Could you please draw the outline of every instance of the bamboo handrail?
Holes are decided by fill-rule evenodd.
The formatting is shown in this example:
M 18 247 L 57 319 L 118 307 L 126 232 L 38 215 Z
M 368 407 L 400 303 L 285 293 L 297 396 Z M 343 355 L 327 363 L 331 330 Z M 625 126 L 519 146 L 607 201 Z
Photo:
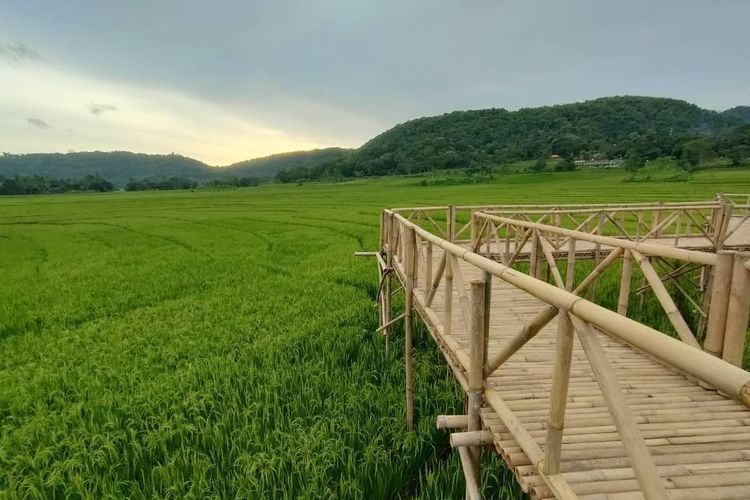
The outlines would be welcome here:
M 581 240 L 609 246 L 615 248 L 620 247 L 626 249 L 638 251 L 645 254 L 670 258 L 706 265 L 716 265 L 716 254 L 679 248 L 653 243 L 625 240 L 552 226 L 536 223 L 531 223 L 477 212 L 476 217 L 490 218 L 499 222 L 504 222 L 531 229 L 536 229 L 575 238 Z
M 423 238 L 461 259 L 538 298 L 559 309 L 564 309 L 631 344 L 650 353 L 656 357 L 682 371 L 717 388 L 746 405 L 750 405 L 750 373 L 667 336 L 652 328 L 616 313 L 559 288 L 536 279 L 470 251 L 465 248 L 442 239 L 406 220 L 403 216 L 396 214 L 396 219 L 402 224 L 413 227 Z M 591 236 L 584 233 L 579 233 L 584 237 Z

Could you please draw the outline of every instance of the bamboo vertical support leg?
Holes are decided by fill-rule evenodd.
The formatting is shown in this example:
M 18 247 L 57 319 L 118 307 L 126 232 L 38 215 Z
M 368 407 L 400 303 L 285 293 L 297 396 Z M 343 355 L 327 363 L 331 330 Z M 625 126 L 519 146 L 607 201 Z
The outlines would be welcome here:
M 452 316 L 453 294 L 453 270 L 451 264 L 451 260 L 446 252 L 445 259 L 445 284 L 443 292 L 444 292 L 444 306 L 443 327 L 445 335 L 451 335 L 452 331 Z
M 550 406 L 547 431 L 544 472 L 551 475 L 558 474 L 560 470 L 560 459 L 566 406 L 573 346 L 574 341 L 572 324 L 566 311 L 562 310 L 558 313 L 558 320 L 557 337 L 555 349 L 555 360 L 550 397 Z
M 706 337 L 704 343 L 704 351 L 718 357 L 722 357 L 727 316 L 727 312 L 734 262 L 734 252 L 720 251 L 716 253 L 718 260 L 717 264 L 713 269 L 713 276 L 710 294 L 710 302 Z
M 447 240 L 453 242 L 455 239 L 455 234 L 456 230 L 455 226 L 456 222 L 456 217 L 455 206 L 449 205 L 447 209 Z
M 743 356 L 750 311 L 750 272 L 744 266 L 744 262 L 750 255 L 748 254 L 735 253 L 729 299 L 727 310 L 726 328 L 723 349 L 723 359 L 737 366 L 742 367 Z
M 539 240 L 537 234 L 536 229 L 533 229 L 531 237 L 531 247 L 529 261 L 529 274 L 535 278 L 538 278 L 540 271 L 537 266 L 539 262 L 538 255 L 539 257 Z
M 566 290 L 570 291 L 574 289 L 575 285 L 575 273 L 576 251 L 576 241 L 573 237 L 568 240 L 568 254 L 567 258 L 566 279 Z
M 405 355 L 406 395 L 406 415 L 407 429 L 412 430 L 414 425 L 414 401 L 413 368 L 412 350 L 413 346 L 413 317 L 414 267 L 415 255 L 416 251 L 414 229 L 411 227 L 407 227 L 404 234 L 405 260 L 406 275 L 405 292 Z
M 631 283 L 632 279 L 632 256 L 629 250 L 624 250 L 623 255 L 622 270 L 618 301 L 618 307 L 617 312 L 623 316 L 627 316 Z
M 485 359 L 484 338 L 485 324 L 485 280 L 475 280 L 470 283 L 471 295 L 471 302 L 470 347 L 470 364 L 467 376 L 468 382 L 468 431 L 477 431 L 482 429 L 480 414 L 483 400 L 483 378 Z M 480 477 L 480 447 L 474 446 L 469 448 L 472 468 L 475 472 L 475 477 Z
M 425 240 L 424 245 L 425 258 L 424 265 L 424 285 L 423 289 L 426 297 L 431 287 L 433 276 L 432 277 L 433 254 L 433 246 L 431 242 Z

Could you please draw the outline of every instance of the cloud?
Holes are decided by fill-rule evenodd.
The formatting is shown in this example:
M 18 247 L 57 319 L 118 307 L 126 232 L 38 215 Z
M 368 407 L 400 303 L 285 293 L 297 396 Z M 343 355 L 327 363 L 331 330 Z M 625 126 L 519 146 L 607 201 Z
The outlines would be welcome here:
M 20 42 L 16 42 L 11 44 L 0 43 L 0 59 L 12 65 L 16 65 L 17 66 L 30 61 L 38 61 L 42 59 L 41 55 L 35 50 Z
M 31 118 L 27 118 L 27 123 L 31 126 L 41 129 L 47 129 L 51 127 L 51 125 L 42 119 L 30 117 Z
M 105 103 L 90 103 L 88 106 L 89 111 L 96 116 L 100 116 L 106 112 L 111 111 L 116 111 L 117 107 L 111 104 Z

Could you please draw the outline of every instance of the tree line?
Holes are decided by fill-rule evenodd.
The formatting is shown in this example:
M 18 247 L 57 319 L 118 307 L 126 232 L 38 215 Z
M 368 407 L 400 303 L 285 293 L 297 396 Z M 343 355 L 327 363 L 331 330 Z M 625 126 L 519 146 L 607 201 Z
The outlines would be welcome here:
M 26 176 L 0 177 L 0 195 L 47 194 L 52 194 L 70 192 L 105 192 L 114 190 L 115 186 L 98 174 L 89 174 L 79 179 L 59 179 L 37 175 Z M 174 190 L 183 190 L 200 188 L 219 189 L 229 189 L 237 187 L 250 187 L 260 185 L 260 180 L 255 176 L 234 177 L 223 177 L 211 179 L 201 183 L 193 179 L 174 176 L 161 178 L 148 178 L 140 180 L 131 179 L 125 186 L 125 191 Z
M 70 192 L 103 192 L 112 191 L 114 188 L 113 184 L 97 174 L 89 174 L 79 179 L 57 179 L 38 175 L 6 177 L 0 176 L 0 195 L 45 194 L 50 194 Z

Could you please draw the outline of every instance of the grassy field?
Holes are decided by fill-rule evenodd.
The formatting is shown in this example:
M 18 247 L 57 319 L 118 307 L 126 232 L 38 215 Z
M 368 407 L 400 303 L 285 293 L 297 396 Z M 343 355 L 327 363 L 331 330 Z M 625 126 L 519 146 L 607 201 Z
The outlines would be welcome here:
M 374 262 L 352 257 L 354 251 L 376 249 L 380 209 L 390 206 L 478 203 L 544 203 L 711 199 L 719 191 L 750 192 L 750 170 L 699 171 L 686 182 L 623 182 L 627 175 L 620 171 L 504 175 L 486 184 L 423 186 L 413 177 L 334 184 L 273 185 L 222 192 L 123 193 L 0 198 L 0 493 L 0 497 L 59 498 L 155 497 L 326 498 L 463 497 L 463 483 L 457 458 L 446 451 L 447 435 L 434 429 L 434 415 L 459 411 L 462 397 L 425 331 L 418 330 L 415 356 L 417 432 L 407 433 L 404 428 L 403 367 L 398 332 L 393 360 L 384 360 L 382 338 L 372 333 L 376 327 Z M 496 458 L 485 470 L 484 485 L 489 498 L 513 498 L 519 495 Z

